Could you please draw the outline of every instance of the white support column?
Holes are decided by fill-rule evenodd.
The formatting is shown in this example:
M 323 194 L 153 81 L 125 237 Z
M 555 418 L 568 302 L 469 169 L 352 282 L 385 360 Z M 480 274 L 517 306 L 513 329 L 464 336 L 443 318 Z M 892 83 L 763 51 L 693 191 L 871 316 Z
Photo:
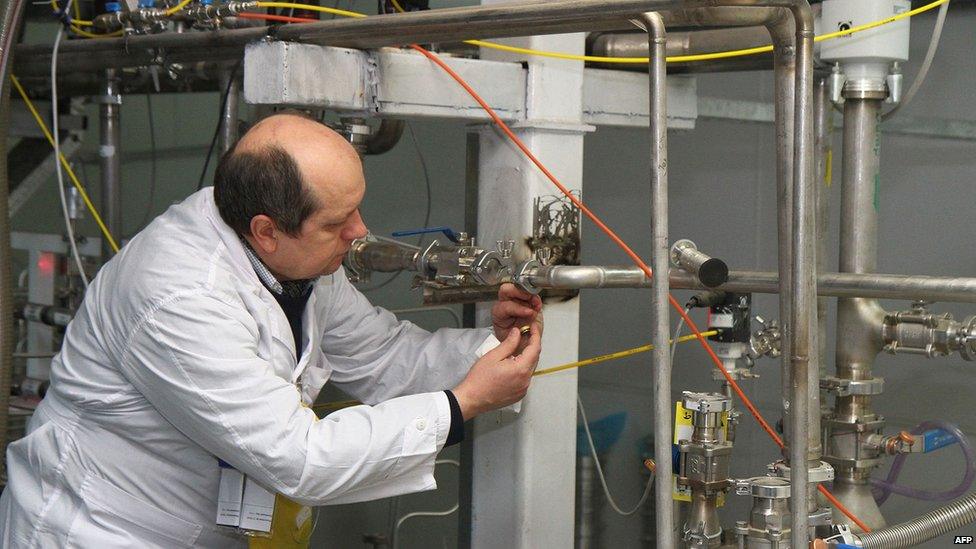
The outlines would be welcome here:
M 475 420 L 471 540 L 473 549 L 493 548 L 532 549 L 543 547 L 573 547 L 574 530 L 574 485 L 576 457 L 576 412 L 577 374 L 575 370 L 538 378 L 533 383 L 518 415 L 508 411 L 493 412 Z M 584 133 L 594 128 L 582 124 L 583 63 L 529 57 L 526 90 L 526 120 L 512 124 L 513 130 L 545 165 L 569 188 L 581 190 Z M 494 127 L 486 126 L 480 130 L 478 238 L 483 246 L 498 240 L 515 239 L 517 260 L 530 255 L 524 239 L 532 233 L 533 198 L 559 194 L 551 182 Z M 578 360 L 579 299 L 545 305 L 545 327 L 540 368 Z M 542 50 L 584 53 L 584 34 L 511 39 L 505 43 Z M 481 306 L 478 318 L 482 325 L 490 322 L 488 306 Z M 484 49 L 482 57 L 513 60 L 511 56 L 502 57 Z

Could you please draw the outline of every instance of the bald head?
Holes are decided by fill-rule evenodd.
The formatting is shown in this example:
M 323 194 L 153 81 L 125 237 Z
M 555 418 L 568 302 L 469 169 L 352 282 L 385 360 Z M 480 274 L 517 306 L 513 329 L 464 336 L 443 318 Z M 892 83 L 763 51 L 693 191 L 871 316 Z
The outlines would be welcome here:
M 263 119 L 252 127 L 221 160 L 215 176 L 214 192 L 217 205 L 225 221 L 243 235 L 247 235 L 251 219 L 258 214 L 268 215 L 286 233 L 294 235 L 300 230 L 300 224 L 315 210 L 333 205 L 348 206 L 349 201 L 358 204 L 364 192 L 364 181 L 361 162 L 356 150 L 340 135 L 320 122 L 295 114 L 276 114 Z
M 234 151 L 244 153 L 259 153 L 271 145 L 279 147 L 291 156 L 302 170 L 327 169 L 344 168 L 346 164 L 361 165 L 358 154 L 346 139 L 320 122 L 295 114 L 276 114 L 263 119 L 251 128 L 235 145 Z

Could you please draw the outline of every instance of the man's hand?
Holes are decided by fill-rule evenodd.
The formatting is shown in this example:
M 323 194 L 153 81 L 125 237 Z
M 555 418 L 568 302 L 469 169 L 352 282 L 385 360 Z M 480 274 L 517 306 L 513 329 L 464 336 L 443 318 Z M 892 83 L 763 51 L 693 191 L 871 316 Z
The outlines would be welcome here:
M 542 331 L 542 302 L 539 296 L 533 295 L 518 288 L 514 284 L 506 283 L 499 288 L 498 301 L 492 308 L 492 320 L 495 337 L 500 341 L 504 340 L 512 328 L 520 328 L 527 327 L 537 322 L 539 326 L 540 336 Z M 515 353 L 522 352 L 527 344 L 528 338 L 524 336 Z
M 523 337 L 519 329 L 512 327 L 499 346 L 487 353 L 473 365 L 464 380 L 452 391 L 458 403 L 464 420 L 468 420 L 480 414 L 512 404 L 522 399 L 527 391 L 541 351 L 541 326 L 533 321 L 528 337 Z M 524 348 L 520 353 L 516 354 L 525 339 Z

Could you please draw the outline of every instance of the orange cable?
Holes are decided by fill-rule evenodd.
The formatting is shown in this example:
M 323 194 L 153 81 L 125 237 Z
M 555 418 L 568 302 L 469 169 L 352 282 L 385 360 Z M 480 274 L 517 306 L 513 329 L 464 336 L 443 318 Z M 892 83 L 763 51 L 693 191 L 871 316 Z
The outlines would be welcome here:
M 410 44 L 411 48 L 419 52 L 436 64 L 446 72 L 474 98 L 500 128 L 513 142 L 550 180 L 565 195 L 616 243 L 620 246 L 649 279 L 652 275 L 652 271 L 631 248 L 627 245 L 560 182 L 555 177 L 531 152 L 486 102 L 449 66 L 435 54 L 416 44 Z M 784 448 L 784 443 L 724 367 L 720 359 L 702 335 L 700 330 L 677 300 L 669 293 L 669 301 L 673 308 L 680 314 L 727 381 L 763 429 L 780 449 Z M 843 513 L 865 531 L 870 532 L 869 528 L 844 506 L 824 487 L 818 484 L 818 489 Z
M 553 184 L 615 243 L 620 247 L 645 274 L 648 278 L 652 278 L 652 271 L 634 251 L 551 173 L 475 90 L 457 73 L 437 55 L 416 44 L 410 44 L 409 47 L 419 52 L 437 65 L 456 81 L 482 108 L 502 131 Z M 758 410 L 723 366 L 721 360 L 708 343 L 697 326 L 677 300 L 669 293 L 669 302 L 684 320 L 721 373 L 751 414 L 779 448 L 785 448 L 783 441 Z M 818 484 L 818 490 L 840 511 L 866 532 L 870 531 L 869 527 L 860 520 L 823 486 Z M 303 22 L 308 20 L 275 15 L 276 19 L 294 22 Z M 254 14 L 254 18 L 266 17 Z

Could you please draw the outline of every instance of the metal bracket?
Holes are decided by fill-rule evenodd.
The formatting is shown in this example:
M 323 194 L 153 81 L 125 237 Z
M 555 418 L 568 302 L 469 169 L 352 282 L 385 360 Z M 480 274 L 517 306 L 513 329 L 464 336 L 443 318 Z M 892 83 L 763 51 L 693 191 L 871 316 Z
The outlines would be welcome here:
M 527 243 L 533 255 L 537 255 L 538 251 L 544 249 L 549 249 L 547 265 L 578 265 L 580 248 L 580 210 L 568 198 L 561 196 L 541 196 L 535 198 L 533 212 L 533 232 Z
M 842 379 L 835 377 L 825 377 L 820 380 L 820 387 L 825 390 L 835 392 L 837 396 L 843 397 L 855 395 L 877 395 L 883 392 L 884 379 L 880 377 L 876 377 L 868 380 L 854 380 Z

